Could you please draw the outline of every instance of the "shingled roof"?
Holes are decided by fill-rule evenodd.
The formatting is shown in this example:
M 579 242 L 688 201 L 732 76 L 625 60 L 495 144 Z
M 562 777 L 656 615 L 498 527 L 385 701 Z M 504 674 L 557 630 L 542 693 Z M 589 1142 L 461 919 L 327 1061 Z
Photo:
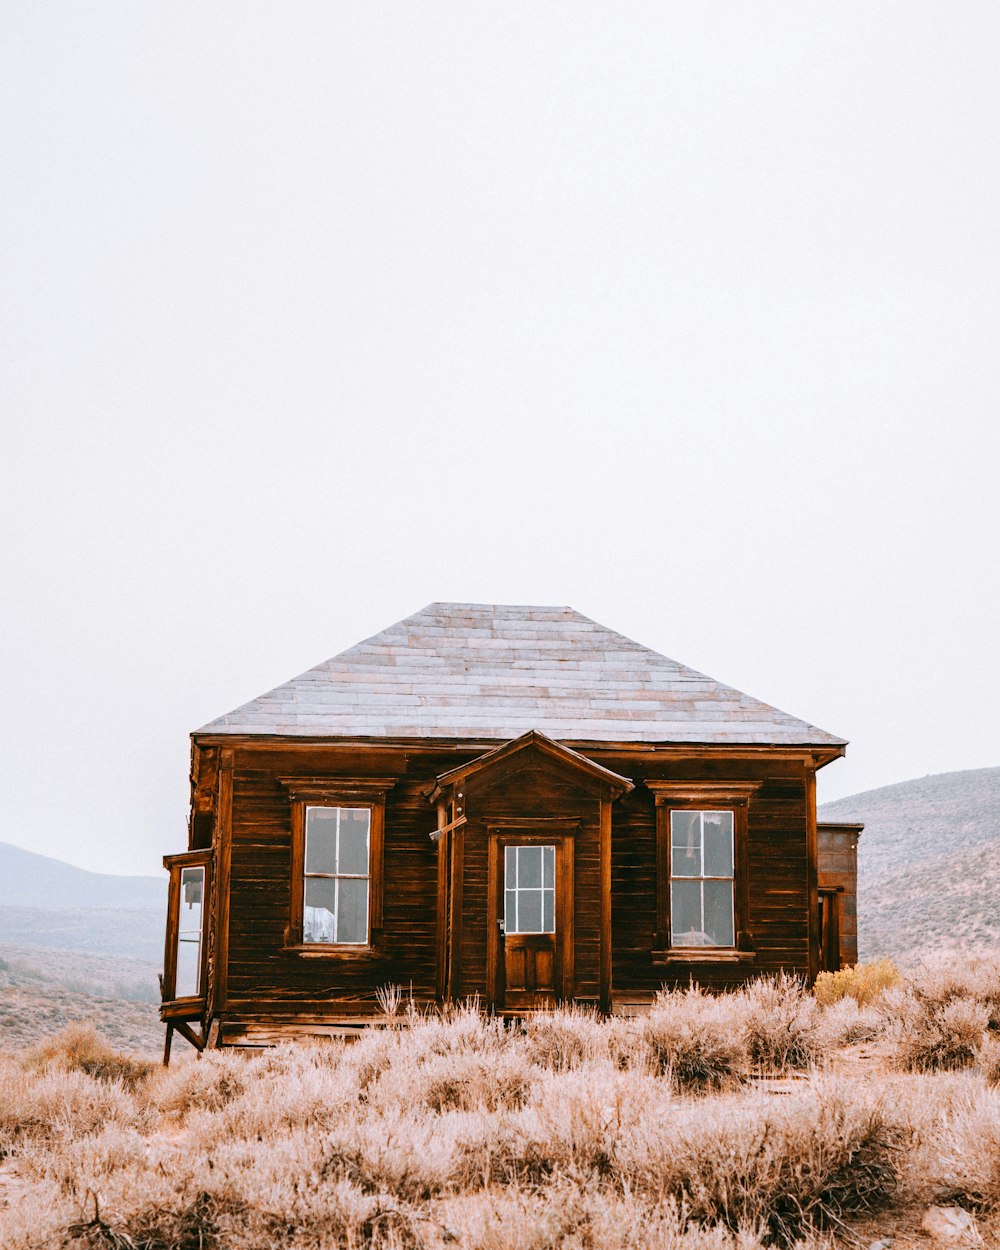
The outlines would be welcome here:
M 731 743 L 842 747 L 845 741 L 705 676 L 591 620 L 571 608 L 435 603 L 200 729 L 198 733 L 319 737 L 508 740 L 533 729 L 563 742 Z

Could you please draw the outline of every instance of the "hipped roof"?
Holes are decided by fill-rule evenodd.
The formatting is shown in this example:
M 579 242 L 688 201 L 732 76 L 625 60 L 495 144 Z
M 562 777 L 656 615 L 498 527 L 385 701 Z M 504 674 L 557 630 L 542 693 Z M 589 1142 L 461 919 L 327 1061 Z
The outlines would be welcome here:
M 566 607 L 434 603 L 256 699 L 204 726 L 198 733 L 306 737 L 508 740 L 535 729 L 558 741 L 645 743 L 763 744 L 844 747 L 842 739 L 682 665 Z

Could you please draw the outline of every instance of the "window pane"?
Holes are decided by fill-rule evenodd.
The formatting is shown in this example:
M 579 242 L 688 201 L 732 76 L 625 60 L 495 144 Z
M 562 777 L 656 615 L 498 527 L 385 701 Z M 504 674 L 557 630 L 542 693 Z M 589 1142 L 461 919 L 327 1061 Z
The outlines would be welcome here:
M 334 807 L 306 807 L 306 836 L 305 869 L 306 873 L 336 873 L 336 837 L 338 809 Z
M 537 933 L 542 931 L 542 889 L 519 889 L 518 894 L 518 926 L 517 931 L 523 933 Z
M 521 846 L 518 850 L 518 887 L 542 887 L 542 847 Z
M 182 911 L 181 927 L 194 927 L 200 930 L 201 924 L 201 911 L 203 899 L 204 875 L 204 867 L 182 868 L 181 875 L 181 889 Z M 185 915 L 190 920 L 191 924 L 185 923 Z M 198 918 L 192 920 L 192 914 Z
M 335 941 L 334 919 L 336 907 L 336 880 L 328 878 L 307 878 L 305 882 L 305 892 L 303 922 L 303 942 L 331 943 Z
M 703 822 L 704 850 L 704 876 L 733 876 L 733 812 L 705 812 Z
M 702 883 L 698 881 L 674 881 L 671 885 L 671 943 L 680 946 L 700 946 L 706 944 L 706 935 L 703 931 L 701 916 L 701 893 Z
M 516 891 L 512 890 L 507 890 L 505 894 L 505 915 L 504 919 L 505 931 L 513 933 L 517 931 Z
M 516 888 L 516 873 L 517 861 L 516 856 L 517 848 L 513 847 L 505 847 L 505 887 L 510 890 Z
M 194 997 L 198 995 L 200 987 L 201 961 L 201 943 L 200 934 L 196 940 L 189 940 L 182 936 L 177 944 L 175 987 L 174 994 L 176 998 Z
M 543 916 L 542 931 L 546 933 L 555 933 L 554 912 L 554 890 L 545 890 L 543 893 Z
M 701 876 L 701 812 L 673 811 L 671 815 L 671 876 Z
M 546 888 L 554 888 L 554 870 L 555 846 L 547 846 L 543 848 L 543 883 Z
M 704 911 L 705 915 L 704 928 L 711 944 L 730 947 L 734 945 L 733 898 L 733 888 L 730 881 L 705 881 L 704 886 Z
M 369 809 L 341 809 L 340 817 L 339 861 L 337 871 L 344 874 L 368 875 L 368 856 L 370 813 Z
M 196 996 L 200 991 L 204 884 L 205 870 L 201 866 L 181 869 L 180 882 L 174 994 L 176 998 Z
M 368 879 L 341 878 L 337 881 L 338 891 L 338 908 L 335 940 L 340 943 L 363 944 L 368 941 Z

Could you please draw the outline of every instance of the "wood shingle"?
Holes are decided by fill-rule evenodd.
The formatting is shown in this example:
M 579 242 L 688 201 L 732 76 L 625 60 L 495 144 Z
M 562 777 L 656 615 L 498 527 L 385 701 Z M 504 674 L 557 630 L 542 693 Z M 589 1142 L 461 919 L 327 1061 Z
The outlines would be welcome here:
M 316 737 L 508 740 L 535 729 L 558 741 L 733 744 L 839 747 L 844 740 L 697 672 L 583 616 L 571 608 L 435 603 L 203 727 L 198 734 Z

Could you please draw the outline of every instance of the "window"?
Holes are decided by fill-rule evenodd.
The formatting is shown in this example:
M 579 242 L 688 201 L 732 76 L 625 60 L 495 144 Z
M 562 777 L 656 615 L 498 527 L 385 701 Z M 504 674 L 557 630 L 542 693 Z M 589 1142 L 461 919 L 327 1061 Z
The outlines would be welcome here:
M 513 845 L 504 847 L 505 863 L 505 933 L 510 934 L 538 934 L 555 932 L 555 845 Z
M 670 875 L 670 943 L 672 947 L 731 947 L 735 945 L 734 886 L 734 820 L 732 811 L 670 811 L 671 856 Z
M 290 798 L 291 842 L 291 868 L 289 920 L 285 946 L 294 954 L 336 958 L 367 957 L 376 954 L 381 939 L 382 909 L 383 851 L 386 794 L 395 782 L 394 778 L 335 779 L 311 778 L 281 778 Z
M 165 1003 L 179 1002 L 195 1004 L 204 1001 L 207 966 L 206 949 L 207 906 L 211 877 L 211 852 L 197 851 L 165 857 L 164 864 L 170 874 L 162 998 Z
M 333 807 L 307 806 L 305 814 L 305 838 L 303 942 L 333 944 L 367 944 L 369 931 L 370 847 L 371 809 L 366 807 Z
M 747 859 L 747 836 L 749 805 L 758 784 L 687 783 L 649 780 L 646 784 L 655 795 L 657 822 L 657 928 L 653 948 L 654 962 L 713 960 L 753 960 L 753 940 L 748 930 L 749 890 Z
M 176 962 L 175 997 L 197 997 L 201 992 L 202 969 L 203 915 L 204 889 L 206 871 L 204 866 L 186 868 L 181 870 Z

